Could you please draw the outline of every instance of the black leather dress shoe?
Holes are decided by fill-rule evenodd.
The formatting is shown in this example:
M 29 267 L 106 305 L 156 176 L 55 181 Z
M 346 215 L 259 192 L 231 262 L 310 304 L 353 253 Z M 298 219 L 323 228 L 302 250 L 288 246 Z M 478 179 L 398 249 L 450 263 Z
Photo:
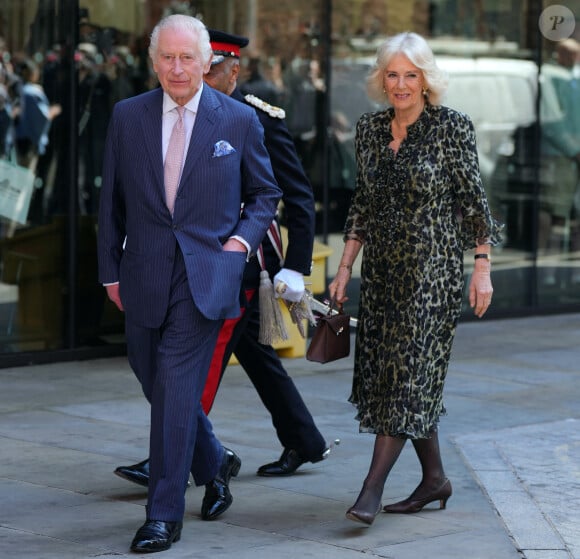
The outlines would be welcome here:
M 182 526 L 182 522 L 170 522 L 151 520 L 147 520 L 143 526 L 138 530 L 131 544 L 131 551 L 141 553 L 150 553 L 162 551 L 169 549 L 173 543 L 179 541 L 181 534 Z
M 219 470 L 217 476 L 209 483 L 205 485 L 206 489 L 201 508 L 201 516 L 203 520 L 213 520 L 225 512 L 230 506 L 233 500 L 229 487 L 230 478 L 238 475 L 241 465 L 241 460 L 234 452 L 224 447 L 224 456 Z
M 114 470 L 115 474 L 124 479 L 142 486 L 148 487 L 150 474 L 149 467 L 149 458 L 134 465 L 126 466 L 120 466 Z M 187 486 L 191 485 L 191 481 L 188 481 Z
M 148 487 L 149 479 L 149 459 L 147 459 L 131 466 L 119 466 L 114 471 L 115 474 L 124 479 L 142 486 Z
M 330 453 L 330 448 L 326 448 L 319 457 L 310 460 L 304 459 L 295 449 L 284 449 L 284 450 L 281 456 L 277 461 L 263 465 L 257 470 L 257 475 L 262 476 L 285 476 L 294 474 L 298 468 L 307 462 L 315 463 L 325 459 Z

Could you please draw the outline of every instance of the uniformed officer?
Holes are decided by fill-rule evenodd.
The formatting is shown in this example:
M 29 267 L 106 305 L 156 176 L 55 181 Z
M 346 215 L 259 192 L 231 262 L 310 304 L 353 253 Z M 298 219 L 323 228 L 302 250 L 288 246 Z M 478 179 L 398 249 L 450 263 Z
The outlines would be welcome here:
M 292 474 L 306 462 L 318 462 L 327 457 L 330 451 L 311 414 L 273 347 L 258 342 L 260 324 L 259 287 L 262 265 L 266 268 L 276 284 L 283 283 L 287 289 L 279 295 L 289 301 L 300 301 L 305 291 L 304 275 L 310 275 L 315 227 L 315 209 L 312 188 L 304 172 L 285 122 L 283 109 L 270 105 L 254 95 L 243 96 L 238 90 L 237 84 L 240 68 L 240 50 L 249 43 L 247 38 L 209 29 L 214 56 L 210 70 L 204 79 L 208 85 L 254 108 L 264 129 L 266 147 L 269 153 L 275 177 L 283 193 L 285 224 L 288 229 L 288 245 L 282 262 L 281 247 L 276 241 L 278 234 L 274 227 L 262 244 L 262 258 L 252 258 L 245 269 L 242 316 L 238 319 L 226 320 L 219 337 L 202 400 L 204 410 L 209 413 L 232 352 L 245 370 L 270 414 L 283 451 L 279 459 L 259 467 L 257 474 L 263 476 L 283 476 Z M 148 486 L 148 459 L 132 466 L 123 466 L 115 469 L 116 474 L 130 481 Z

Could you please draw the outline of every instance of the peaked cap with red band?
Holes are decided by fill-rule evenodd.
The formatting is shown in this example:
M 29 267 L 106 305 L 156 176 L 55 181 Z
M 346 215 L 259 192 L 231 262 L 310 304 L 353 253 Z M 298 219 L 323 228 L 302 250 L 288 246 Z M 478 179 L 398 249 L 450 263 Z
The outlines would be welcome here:
M 231 34 L 224 32 L 207 28 L 209 35 L 211 44 L 214 55 L 212 61 L 212 65 L 220 63 L 227 57 L 239 58 L 241 48 L 247 46 L 249 42 L 248 38 Z

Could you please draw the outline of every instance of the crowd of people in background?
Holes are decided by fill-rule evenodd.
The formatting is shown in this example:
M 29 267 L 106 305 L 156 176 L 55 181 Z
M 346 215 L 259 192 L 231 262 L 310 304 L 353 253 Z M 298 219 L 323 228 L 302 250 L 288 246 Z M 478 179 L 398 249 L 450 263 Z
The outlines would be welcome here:
M 61 116 L 63 105 L 63 59 L 58 45 L 46 52 L 27 53 L 7 51 L 4 40 L 0 37 L 0 158 L 9 159 L 33 170 L 36 175 L 35 189 L 29 214 L 29 223 L 33 225 L 45 222 L 63 209 L 63 195 L 56 191 L 60 161 L 68 155 L 59 153 L 67 135 L 65 115 Z M 107 124 L 114 104 L 118 101 L 154 88 L 158 85 L 144 53 L 135 52 L 136 46 L 122 45 L 112 47 L 107 54 L 93 42 L 84 41 L 78 44 L 73 58 L 78 72 L 78 111 L 79 211 L 81 215 L 96 215 L 101 181 L 100 171 Z M 297 59 L 286 65 L 274 58 L 264 59 L 257 55 L 249 58 L 240 78 L 241 90 L 244 94 L 252 93 L 271 104 L 286 109 L 290 130 L 301 158 L 311 159 L 316 142 L 318 127 L 316 117 L 320 94 L 325 91 L 318 61 Z
M 35 189 L 29 213 L 29 224 L 34 225 L 46 222 L 52 215 L 63 212 L 63 195 L 55 187 L 59 182 L 59 163 L 69 155 L 60 151 L 68 132 L 62 115 L 65 90 L 63 86 L 63 61 L 58 47 L 43 53 L 8 52 L 5 47 L 4 41 L 0 39 L 0 157 L 32 170 L 36 174 Z M 125 48 L 106 57 L 92 43 L 80 43 L 74 55 L 74 63 L 78 72 L 79 88 L 78 92 L 79 208 L 82 215 L 96 215 L 96 192 L 100 185 L 100 172 L 104 139 L 111 109 L 115 102 L 144 90 L 146 81 L 132 74 L 132 57 Z

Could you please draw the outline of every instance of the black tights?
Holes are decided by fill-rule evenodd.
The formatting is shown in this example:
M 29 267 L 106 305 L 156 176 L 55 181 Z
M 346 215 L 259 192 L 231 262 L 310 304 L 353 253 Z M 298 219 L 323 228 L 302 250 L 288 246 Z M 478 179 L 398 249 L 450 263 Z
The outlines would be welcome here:
M 354 506 L 355 509 L 367 511 L 373 514 L 380 509 L 382 494 L 387 477 L 398 458 L 405 444 L 406 439 L 394 437 L 386 435 L 376 435 L 373 454 L 369 471 L 364 481 L 362 489 Z
M 360 493 L 354 506 L 357 510 L 365 510 L 373 513 L 379 509 L 385 482 L 392 468 L 398 459 L 407 439 L 385 435 L 376 435 L 373 454 L 369 470 Z M 433 429 L 428 439 L 413 439 L 412 443 L 422 468 L 422 481 L 412 494 L 420 497 L 422 493 L 428 494 L 440 486 L 445 477 L 441 459 L 437 430 Z
M 444 482 L 446 478 L 442 463 L 437 430 L 435 428 L 431 433 L 429 439 L 416 439 L 412 441 L 416 453 L 421 465 L 422 471 L 422 479 L 420 484 L 411 495 L 415 498 L 420 498 L 437 490 Z

